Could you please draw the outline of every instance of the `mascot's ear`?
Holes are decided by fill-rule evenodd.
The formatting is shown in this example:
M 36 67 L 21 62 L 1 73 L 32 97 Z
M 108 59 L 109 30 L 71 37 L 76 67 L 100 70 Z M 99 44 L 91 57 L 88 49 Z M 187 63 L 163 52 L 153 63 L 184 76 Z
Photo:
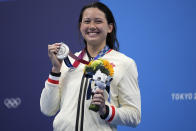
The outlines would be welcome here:
M 114 79 L 112 77 L 108 76 L 107 80 L 108 78 L 108 82 L 110 82 Z
M 106 85 L 109 86 L 110 86 L 110 82 L 114 79 L 112 77 L 108 76 L 106 81 Z

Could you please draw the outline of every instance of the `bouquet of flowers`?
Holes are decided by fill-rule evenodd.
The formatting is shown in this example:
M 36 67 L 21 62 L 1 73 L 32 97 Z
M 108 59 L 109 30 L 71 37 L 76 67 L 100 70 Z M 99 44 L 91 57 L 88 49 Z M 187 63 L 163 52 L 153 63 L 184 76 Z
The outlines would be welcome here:
M 87 66 L 86 64 L 84 71 L 85 75 L 89 77 L 93 80 L 95 84 L 93 90 L 92 89 L 92 94 L 94 94 L 94 92 L 95 92 L 97 88 L 104 90 L 108 85 L 109 88 L 110 84 L 110 81 L 111 83 L 114 72 L 113 65 L 106 60 L 102 59 L 99 59 L 91 61 Z M 99 109 L 99 106 L 94 104 L 91 104 L 89 107 L 89 109 L 95 111 L 96 113 Z

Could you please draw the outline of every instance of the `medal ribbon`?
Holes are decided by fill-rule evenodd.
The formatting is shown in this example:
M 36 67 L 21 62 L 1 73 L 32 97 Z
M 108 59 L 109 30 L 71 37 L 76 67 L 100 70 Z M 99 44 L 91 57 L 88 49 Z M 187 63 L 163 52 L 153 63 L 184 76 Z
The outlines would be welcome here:
M 73 66 L 71 63 L 68 57 L 64 59 L 64 61 L 67 66 L 67 67 L 72 68 L 72 69 L 77 68 L 80 63 L 87 64 L 89 64 L 89 62 L 83 59 L 84 56 L 86 52 L 84 48 L 79 55 L 78 57 L 76 56 L 71 52 L 69 54 L 70 57 L 76 60 L 74 61 Z M 102 57 L 107 53 L 108 53 L 113 49 L 111 49 L 106 45 L 99 53 L 94 59 L 95 60 L 96 60 L 101 57 Z

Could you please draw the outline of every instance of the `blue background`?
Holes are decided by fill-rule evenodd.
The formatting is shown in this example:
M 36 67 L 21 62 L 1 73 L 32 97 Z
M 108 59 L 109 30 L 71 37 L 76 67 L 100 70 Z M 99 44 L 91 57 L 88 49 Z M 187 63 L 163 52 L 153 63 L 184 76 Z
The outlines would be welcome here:
M 176 130 L 181 131 L 195 131 L 196 127 L 195 123 L 196 119 L 196 100 L 172 100 L 171 93 L 190 93 L 194 94 L 196 91 L 196 85 L 195 81 L 196 75 L 196 24 L 196 0 L 190 0 L 129 0 L 123 1 L 117 0 L 113 1 L 107 0 L 100 0 L 109 6 L 114 14 L 117 22 L 118 30 L 118 36 L 120 43 L 121 51 L 136 61 L 138 67 L 139 77 L 139 82 L 142 99 L 142 120 L 140 125 L 134 130 L 139 131 L 172 131 Z M 120 127 L 121 130 L 131 130 L 130 128 L 124 127 Z
M 141 123 L 137 128 L 133 129 L 129 127 L 121 126 L 117 127 L 121 131 L 126 131 L 130 130 L 141 131 L 147 130 L 148 131 L 171 131 L 175 130 L 182 131 L 195 131 L 196 127 L 195 123 L 196 119 L 196 100 L 178 100 L 172 99 L 171 93 L 190 93 L 194 95 L 196 91 L 195 75 L 196 71 L 196 0 L 150 0 L 146 1 L 142 0 L 100 0 L 111 8 L 116 20 L 118 29 L 118 37 L 120 44 L 120 51 L 124 53 L 135 60 L 137 64 L 139 75 L 139 82 L 142 100 L 142 119 Z M 77 22 L 81 7 L 93 0 L 75 0 L 69 1 L 61 0 L 57 1 L 53 0 L 44 1 L 34 0 L 20 0 L 16 1 L 0 2 L 0 55 L 2 59 L 0 64 L 1 74 L 0 78 L 1 82 L 0 101 L 0 130 L 7 131 L 19 130 L 24 131 L 44 130 L 45 131 L 52 130 L 52 125 L 53 117 L 46 117 L 40 111 L 39 102 L 41 91 L 44 86 L 44 82 L 47 78 L 51 65 L 47 55 L 47 45 L 55 42 L 64 41 L 70 46 L 73 52 L 80 50 L 83 46 L 78 33 Z M 5 98 L 19 98 L 21 99 L 21 104 L 16 108 L 8 109 L 4 104 Z

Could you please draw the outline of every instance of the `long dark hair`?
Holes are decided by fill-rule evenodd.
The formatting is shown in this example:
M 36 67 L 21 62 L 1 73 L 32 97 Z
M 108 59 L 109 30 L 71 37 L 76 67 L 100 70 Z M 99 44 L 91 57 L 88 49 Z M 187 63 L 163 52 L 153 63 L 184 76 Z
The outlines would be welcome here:
M 105 14 L 108 24 L 113 24 L 113 28 L 112 32 L 107 34 L 106 41 L 106 43 L 110 48 L 118 51 L 119 49 L 119 43 L 117 39 L 116 34 L 117 29 L 115 20 L 111 11 L 107 6 L 100 2 L 94 2 L 92 3 L 87 5 L 83 7 L 80 13 L 78 24 L 79 30 L 80 28 L 81 23 L 80 25 L 81 21 L 82 23 L 83 14 L 85 10 L 85 9 L 90 8 L 97 8 L 103 12 Z M 87 43 L 85 39 L 84 40 L 85 45 Z

